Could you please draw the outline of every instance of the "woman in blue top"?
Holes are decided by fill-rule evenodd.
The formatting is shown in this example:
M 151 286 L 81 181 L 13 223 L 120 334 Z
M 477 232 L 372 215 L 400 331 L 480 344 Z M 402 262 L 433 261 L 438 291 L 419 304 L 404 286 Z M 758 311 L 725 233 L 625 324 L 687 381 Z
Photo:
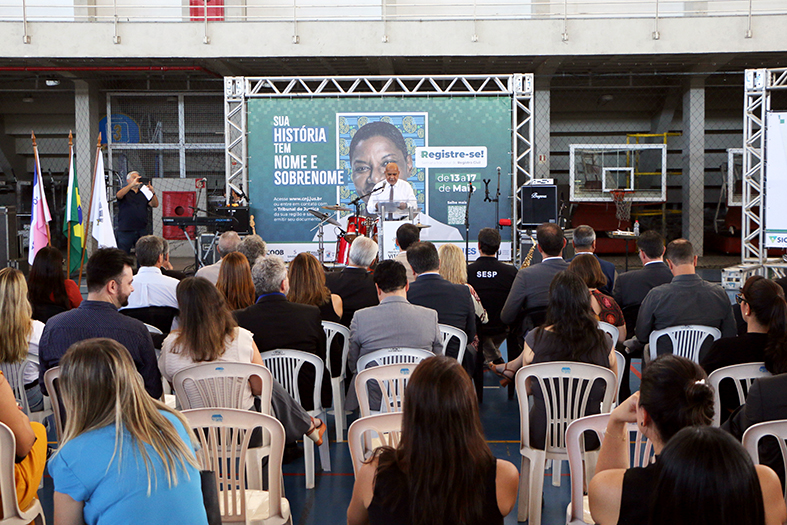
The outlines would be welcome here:
M 202 497 L 200 477 L 188 426 L 183 416 L 148 395 L 127 350 L 113 339 L 90 339 L 72 345 L 61 360 L 60 388 L 67 415 L 62 445 L 49 463 L 49 471 L 54 481 L 55 522 L 61 524 L 116 524 L 127 523 L 208 525 Z

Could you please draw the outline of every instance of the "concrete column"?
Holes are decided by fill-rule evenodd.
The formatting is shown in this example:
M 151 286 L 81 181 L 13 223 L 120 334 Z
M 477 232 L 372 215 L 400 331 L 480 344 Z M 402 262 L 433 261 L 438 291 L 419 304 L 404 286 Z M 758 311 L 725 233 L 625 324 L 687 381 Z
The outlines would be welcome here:
M 683 141 L 682 166 L 682 194 L 683 200 L 682 215 L 683 237 L 689 240 L 693 245 L 697 255 L 704 255 L 704 210 L 705 162 L 705 81 L 704 77 L 692 77 L 685 87 L 683 97 Z
M 535 82 L 534 97 L 534 137 L 533 141 L 534 151 L 534 178 L 550 178 L 550 155 L 551 101 L 550 80 L 537 78 Z
M 96 147 L 99 130 L 99 123 L 101 115 L 106 112 L 96 83 L 79 80 L 75 80 L 75 151 L 78 183 L 83 214 L 83 218 L 87 216 L 92 196 L 92 179 L 94 168 Z M 88 252 L 85 259 L 96 247 L 91 235 L 87 244 Z

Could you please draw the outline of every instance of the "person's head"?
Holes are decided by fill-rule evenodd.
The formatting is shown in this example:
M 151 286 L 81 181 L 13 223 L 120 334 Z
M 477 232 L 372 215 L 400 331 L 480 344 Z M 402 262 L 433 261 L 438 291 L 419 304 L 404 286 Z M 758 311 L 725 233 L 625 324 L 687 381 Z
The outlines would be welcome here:
M 18 363 L 23 361 L 28 353 L 29 346 L 28 342 L 32 329 L 32 323 L 31 319 L 32 309 L 27 297 L 28 293 L 27 285 L 23 273 L 13 268 L 7 267 L 0 270 L 0 318 L 2 322 L 0 326 L 0 362 L 7 363 Z
M 396 232 L 396 242 L 401 250 L 405 251 L 414 243 L 420 241 L 420 231 L 418 227 L 410 223 L 406 222 L 399 227 Z
M 282 293 L 286 294 L 289 290 L 289 284 L 286 265 L 280 257 L 272 255 L 258 259 L 252 268 L 252 278 L 254 283 L 256 296 L 258 296 L 268 293 Z
M 760 276 L 751 276 L 745 283 L 737 299 L 740 304 L 742 316 L 749 326 L 749 331 L 767 330 L 768 342 L 765 349 L 765 363 L 768 370 L 774 374 L 787 373 L 787 306 L 783 289 L 773 281 Z
M 453 244 L 444 244 L 438 249 L 439 259 L 439 271 L 441 276 L 452 283 L 457 284 L 467 284 L 467 265 L 461 248 Z
M 219 291 L 224 295 L 227 305 L 230 310 L 236 310 L 245 308 L 254 304 L 256 297 L 254 284 L 252 279 L 251 268 L 245 256 L 237 252 L 233 252 L 225 256 L 221 265 L 216 286 Z
M 318 259 L 308 252 L 301 252 L 290 263 L 288 275 L 290 287 L 287 296 L 289 301 L 308 305 L 320 306 L 330 300 L 331 292 L 327 287 L 324 270 Z
M 161 238 L 154 235 L 146 235 L 138 239 L 135 246 L 135 253 L 139 267 L 152 267 L 163 262 L 164 246 Z
M 435 246 L 431 242 L 425 241 L 419 241 L 409 246 L 406 253 L 407 261 L 411 265 L 413 272 L 417 275 L 427 272 L 434 272 L 439 270 L 440 264 L 440 260 L 438 252 Z
M 408 154 L 407 147 L 401 132 L 392 124 L 381 121 L 368 123 L 357 130 L 350 143 L 349 150 L 350 165 L 352 170 L 352 177 L 356 192 L 360 195 L 369 193 L 377 183 L 385 179 L 385 170 L 389 163 L 395 163 L 400 171 L 399 177 L 406 180 L 412 172 L 412 157 Z
M 386 165 L 384 174 L 387 182 L 392 186 L 396 184 L 399 179 L 400 171 L 398 166 L 394 161 Z
M 710 426 L 714 413 L 714 401 L 713 390 L 707 383 L 707 375 L 699 365 L 685 358 L 670 354 L 659 356 L 645 367 L 642 374 L 637 419 L 641 430 L 651 439 L 664 445 L 682 428 L 690 426 Z
M 237 251 L 239 245 L 241 240 L 236 231 L 226 231 L 220 235 L 217 245 L 217 249 L 221 257 L 223 257 L 230 253 Z
M 607 279 L 603 272 L 599 263 L 595 256 L 591 255 L 577 255 L 569 265 L 568 270 L 578 275 L 589 288 L 596 289 L 607 285 Z
M 668 265 L 673 274 L 690 273 L 694 273 L 697 262 L 697 257 L 694 252 L 692 244 L 686 239 L 677 239 L 670 242 L 667 246 L 665 252 L 665 256 Z
M 543 223 L 537 227 L 536 236 L 539 250 L 548 257 L 553 257 L 560 256 L 566 243 L 563 231 L 556 223 Z
M 573 244 L 577 252 L 593 252 L 595 249 L 596 234 L 592 227 L 585 225 L 580 225 L 574 229 L 573 236 Z
M 662 260 L 665 250 L 664 238 L 661 234 L 654 230 L 648 230 L 642 233 L 641 233 L 637 240 L 637 247 L 639 251 L 641 259 L 645 262 L 653 260 Z
M 133 292 L 132 282 L 133 278 L 132 266 L 134 262 L 133 258 L 120 249 L 114 248 L 103 248 L 98 250 L 89 258 L 86 268 L 87 286 L 89 295 L 95 300 L 101 300 L 112 303 L 117 307 L 127 306 L 129 295 Z
M 761 485 L 755 466 L 743 446 L 730 434 L 722 429 L 709 427 L 687 427 L 678 432 L 665 447 L 660 457 L 658 469 L 658 477 L 652 499 L 651 525 L 700 525 L 732 524 L 739 525 L 765 525 L 765 512 Z
M 134 178 L 139 178 L 140 176 L 139 172 L 135 171 L 130 171 L 132 172 L 128 172 L 126 176 L 126 180 L 127 184 L 131 182 Z M 141 183 L 137 182 L 134 187 L 133 189 L 136 190 L 142 185 Z
M 221 292 L 209 280 L 199 277 L 187 277 L 178 284 L 176 291 L 179 310 L 179 331 L 173 346 L 175 352 L 190 356 L 195 362 L 214 361 L 225 352 L 225 338 L 232 335 L 237 324 L 232 315 Z
M 378 254 L 378 245 L 375 241 L 368 237 L 362 236 L 358 236 L 351 243 L 348 257 L 350 266 L 353 266 L 367 268 L 371 266 Z
M 398 449 L 382 449 L 379 459 L 379 472 L 395 466 L 405 473 L 401 481 L 409 491 L 411 514 L 409 523 L 482 523 L 484 494 L 477 489 L 495 466 L 495 460 L 486 442 L 479 415 L 477 399 L 473 385 L 467 373 L 455 359 L 444 356 L 435 356 L 424 360 L 415 367 L 406 387 L 403 403 L 402 433 Z M 390 493 L 389 498 L 394 499 L 398 496 Z
M 156 479 L 147 448 L 151 447 L 163 463 L 169 486 L 177 485 L 179 476 L 188 476 L 185 471 L 186 463 L 198 467 L 191 444 L 183 441 L 175 427 L 161 412 L 166 412 L 181 422 L 185 428 L 191 428 L 183 416 L 149 395 L 127 349 L 115 340 L 103 338 L 82 340 L 72 345 L 60 360 L 59 386 L 67 416 L 61 446 L 84 433 L 112 425 L 115 429 L 115 442 L 118 455 L 137 453 L 141 454 L 148 476 L 148 494 L 161 480 Z M 120 447 L 125 433 L 130 434 L 135 450 L 131 452 Z M 128 472 L 129 477 L 137 474 Z M 120 456 L 116 461 L 121 464 Z
M 169 246 L 168 240 L 162 237 L 159 237 L 162 243 L 163 253 L 163 258 L 165 262 L 169 260 L 170 249 Z
M 36 253 L 33 264 L 30 269 L 28 281 L 29 293 L 29 298 L 32 303 L 43 303 L 52 302 L 65 308 L 69 308 L 69 301 L 66 293 L 63 266 L 63 256 L 59 249 L 52 246 L 45 246 Z
M 267 252 L 266 249 L 266 242 L 258 235 L 249 235 L 243 239 L 237 247 L 237 251 L 244 255 L 248 259 L 250 266 L 253 266 L 260 257 L 265 257 Z
M 580 277 L 573 272 L 566 270 L 556 274 L 550 284 L 545 326 L 552 326 L 552 333 L 559 338 L 572 360 L 576 360 L 597 350 L 600 345 L 606 347 L 605 335 L 597 327 L 597 319 L 591 307 L 590 293 L 588 287 Z
M 478 238 L 478 248 L 482 255 L 489 256 L 493 256 L 498 252 L 501 242 L 501 237 L 499 231 L 495 228 L 484 228 L 479 231 Z
M 376 266 L 373 276 L 373 280 L 378 290 L 378 296 L 382 293 L 387 294 L 399 292 L 406 290 L 408 285 L 405 267 L 399 262 L 391 259 L 383 261 Z

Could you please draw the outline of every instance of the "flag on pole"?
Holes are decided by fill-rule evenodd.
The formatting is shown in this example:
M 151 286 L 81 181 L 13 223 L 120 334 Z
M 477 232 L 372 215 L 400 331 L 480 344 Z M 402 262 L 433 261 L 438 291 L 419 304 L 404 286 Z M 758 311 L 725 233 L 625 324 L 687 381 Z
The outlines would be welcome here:
M 36 142 L 35 136 L 33 133 L 32 138 L 34 154 L 34 174 L 32 204 L 31 222 L 29 234 L 29 246 L 28 263 L 32 265 L 36 254 L 39 250 L 49 244 L 49 235 L 48 224 L 51 220 L 51 217 L 44 189 L 38 152 Z
M 92 201 L 91 205 L 90 218 L 92 222 L 92 234 L 98 243 L 99 248 L 112 247 L 117 247 L 116 239 L 113 230 L 112 221 L 107 199 L 104 171 L 103 154 L 99 151 L 97 155 L 94 183 L 91 199 Z
M 73 273 L 80 265 L 84 239 L 83 216 L 80 197 L 76 175 L 76 168 L 72 142 L 70 133 L 69 138 L 70 154 L 68 184 L 66 206 L 63 227 L 63 232 L 69 240 L 68 253 L 67 258 L 70 264 L 68 270 L 69 274 Z

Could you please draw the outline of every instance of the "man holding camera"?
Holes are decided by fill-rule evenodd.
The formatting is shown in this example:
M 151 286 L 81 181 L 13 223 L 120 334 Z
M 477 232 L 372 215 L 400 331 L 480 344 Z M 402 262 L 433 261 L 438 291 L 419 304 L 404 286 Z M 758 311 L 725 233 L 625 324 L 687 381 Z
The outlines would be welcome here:
M 158 207 L 159 202 L 149 179 L 141 177 L 137 171 L 127 173 L 127 185 L 119 190 L 116 195 L 118 204 L 118 232 L 117 236 L 118 248 L 129 254 L 139 238 L 147 234 L 148 207 Z

